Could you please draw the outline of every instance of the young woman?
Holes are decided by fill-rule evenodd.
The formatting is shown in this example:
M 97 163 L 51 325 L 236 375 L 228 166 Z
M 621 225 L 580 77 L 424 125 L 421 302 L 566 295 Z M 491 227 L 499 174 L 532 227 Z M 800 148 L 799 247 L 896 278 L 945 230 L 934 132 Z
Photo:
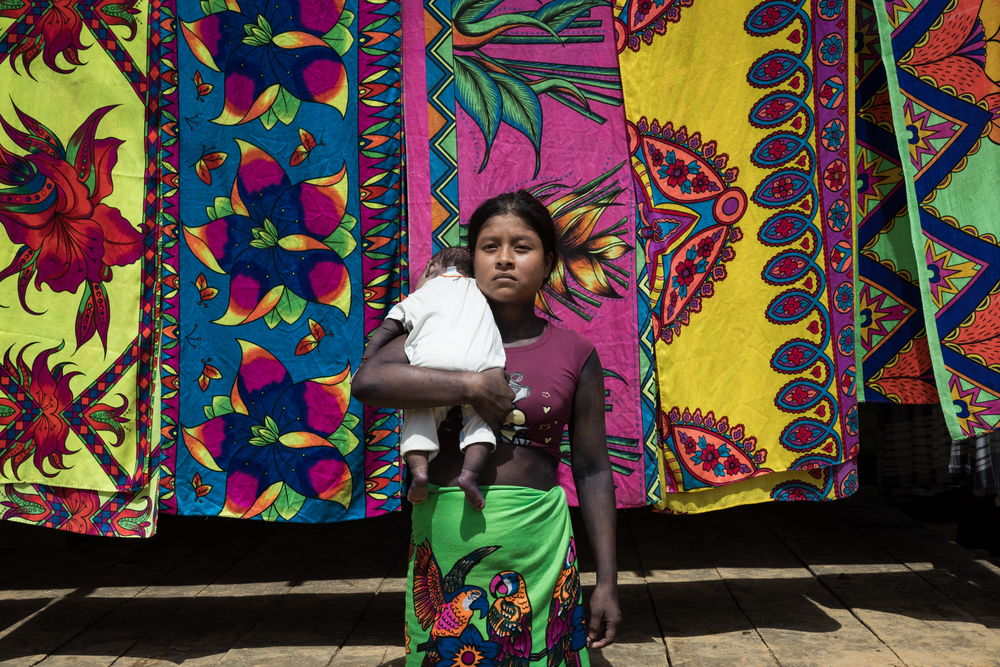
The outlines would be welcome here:
M 409 664 L 589 664 L 586 649 L 610 645 L 622 618 L 618 604 L 613 481 L 605 441 L 603 373 L 594 345 L 579 335 L 546 322 L 535 314 L 534 299 L 555 266 L 556 234 L 550 214 L 541 203 L 523 190 L 487 200 L 471 215 L 467 242 L 473 253 L 474 277 L 489 303 L 504 342 L 509 380 L 497 369 L 479 373 L 434 370 L 408 365 L 401 337 L 372 351 L 353 379 L 353 396 L 372 405 L 404 409 L 470 404 L 490 423 L 501 425 L 497 448 L 479 477 L 486 504 L 481 512 L 469 506 L 455 483 L 463 471 L 458 447 L 444 445 L 458 437 L 454 421 L 441 425 L 441 451 L 430 467 L 431 492 L 427 501 L 413 508 L 413 529 L 406 606 L 406 644 Z M 589 621 L 584 618 L 573 535 L 564 492 L 555 482 L 563 429 L 568 427 L 573 474 L 584 521 L 596 556 L 597 582 L 590 599 Z

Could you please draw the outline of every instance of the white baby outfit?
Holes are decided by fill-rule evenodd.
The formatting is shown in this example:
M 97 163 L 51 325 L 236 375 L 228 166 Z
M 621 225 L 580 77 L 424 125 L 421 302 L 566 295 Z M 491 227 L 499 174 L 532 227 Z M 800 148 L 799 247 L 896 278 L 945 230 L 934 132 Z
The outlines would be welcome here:
M 452 266 L 447 271 L 431 279 L 390 310 L 386 318 L 399 321 L 409 333 L 404 348 L 410 363 L 417 366 L 444 370 L 480 372 L 490 368 L 504 368 L 506 360 L 501 337 L 488 304 L 473 278 L 462 276 Z M 405 409 L 401 435 L 401 451 L 403 455 L 411 451 L 426 451 L 432 459 L 439 450 L 437 430 L 449 408 Z M 496 438 L 491 428 L 470 405 L 462 407 L 463 425 L 459 440 L 462 451 L 471 443 L 488 443 L 495 446 Z

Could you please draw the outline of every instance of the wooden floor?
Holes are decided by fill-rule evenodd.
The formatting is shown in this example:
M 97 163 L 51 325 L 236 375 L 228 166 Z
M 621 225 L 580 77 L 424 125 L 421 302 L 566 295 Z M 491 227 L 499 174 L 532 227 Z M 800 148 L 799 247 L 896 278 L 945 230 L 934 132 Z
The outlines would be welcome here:
M 1000 568 L 959 547 L 875 499 L 862 497 L 831 504 L 771 504 L 693 516 L 664 516 L 637 509 L 620 513 L 621 598 L 626 621 L 617 644 L 593 655 L 593 663 L 642 667 L 658 665 L 1000 665 Z M 262 665 L 402 665 L 401 631 L 407 516 L 397 516 L 330 526 L 283 525 L 177 517 L 163 517 L 158 537 L 146 541 L 87 538 L 0 521 L 0 660 L 27 665 L 147 665 L 168 663 Z M 593 582 L 592 569 L 584 559 L 585 584 Z

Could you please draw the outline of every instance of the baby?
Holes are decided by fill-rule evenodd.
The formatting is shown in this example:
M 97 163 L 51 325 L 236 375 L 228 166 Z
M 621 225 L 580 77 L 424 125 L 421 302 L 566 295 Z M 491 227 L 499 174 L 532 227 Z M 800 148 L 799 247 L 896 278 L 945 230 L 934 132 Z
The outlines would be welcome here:
M 506 359 L 501 338 L 489 305 L 472 277 L 472 255 L 465 246 L 443 249 L 431 258 L 412 293 L 390 310 L 381 326 L 373 332 L 370 343 L 380 347 L 382 343 L 407 331 L 408 335 L 404 349 L 411 364 L 440 370 L 477 371 L 504 367 Z M 448 407 L 405 410 L 401 434 L 401 451 L 412 478 L 407 497 L 414 504 L 425 502 L 428 492 L 428 463 L 438 452 L 437 430 L 448 411 Z M 472 506 L 480 510 L 486 502 L 478 485 L 479 473 L 496 444 L 496 436 L 490 427 L 470 405 L 462 407 L 463 424 L 459 444 L 464 456 L 462 471 L 457 481 Z

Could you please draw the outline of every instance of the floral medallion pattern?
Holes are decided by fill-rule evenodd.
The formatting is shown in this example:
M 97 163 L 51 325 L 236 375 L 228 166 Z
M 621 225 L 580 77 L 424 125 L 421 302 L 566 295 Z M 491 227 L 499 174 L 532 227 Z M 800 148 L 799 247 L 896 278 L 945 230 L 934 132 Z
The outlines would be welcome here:
M 670 344 L 694 315 L 702 310 L 704 300 L 715 294 L 715 285 L 727 277 L 725 264 L 736 257 L 735 245 L 744 237 L 737 223 L 747 209 L 747 196 L 736 184 L 739 168 L 728 166 L 729 155 L 717 152 L 717 142 L 704 140 L 699 132 L 690 133 L 686 127 L 674 128 L 673 124 L 643 117 L 635 124 L 628 124 L 628 132 L 637 209 L 638 234 L 643 243 L 654 319 L 654 336 Z

